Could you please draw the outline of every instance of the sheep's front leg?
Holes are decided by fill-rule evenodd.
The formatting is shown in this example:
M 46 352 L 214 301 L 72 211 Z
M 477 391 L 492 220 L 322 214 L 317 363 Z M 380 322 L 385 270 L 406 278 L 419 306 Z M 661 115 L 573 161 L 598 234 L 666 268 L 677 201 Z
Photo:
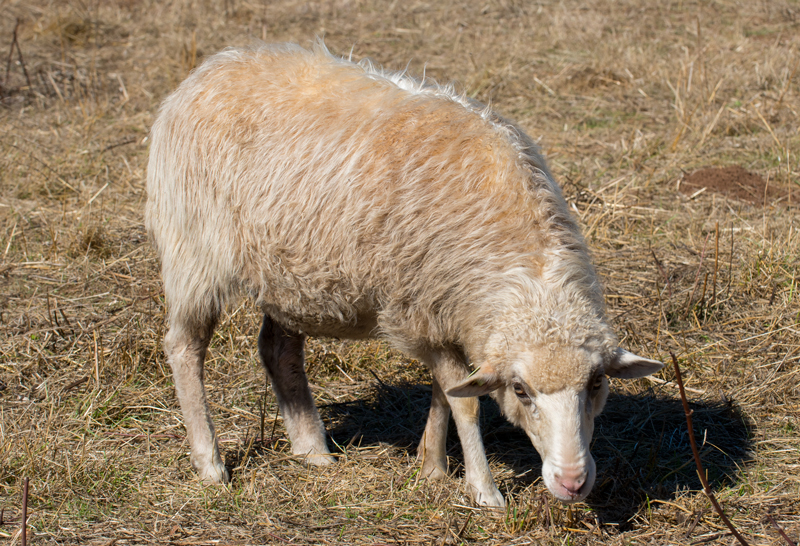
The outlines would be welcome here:
M 432 382 L 432 397 L 430 410 L 427 422 L 418 450 L 418 460 L 422 462 L 421 477 L 429 479 L 443 479 L 447 474 L 446 439 L 450 414 L 450 408 L 446 396 L 435 377 Z
M 446 401 L 451 408 L 463 451 L 465 467 L 465 479 L 476 504 L 489 507 L 505 507 L 505 501 L 493 480 L 486 457 L 479 425 L 479 402 L 477 398 L 462 398 L 445 395 Z M 443 354 L 436 357 L 431 368 L 434 376 L 444 393 L 464 381 L 468 376 L 467 366 L 452 355 Z
M 202 480 L 207 483 L 225 483 L 229 481 L 229 474 L 220 456 L 213 424 L 207 404 L 203 380 L 204 376 L 203 366 L 206 352 L 214 326 L 214 319 L 199 325 L 173 320 L 164 342 L 165 350 L 173 375 L 177 395 L 181 408 L 191 452 L 190 460 Z
M 270 379 L 291 441 L 293 454 L 304 457 L 307 462 L 317 465 L 326 465 L 335 462 L 327 446 L 324 427 L 312 397 L 304 367 L 304 335 L 286 331 L 269 317 L 265 315 L 258 342 L 261 359 L 267 375 Z

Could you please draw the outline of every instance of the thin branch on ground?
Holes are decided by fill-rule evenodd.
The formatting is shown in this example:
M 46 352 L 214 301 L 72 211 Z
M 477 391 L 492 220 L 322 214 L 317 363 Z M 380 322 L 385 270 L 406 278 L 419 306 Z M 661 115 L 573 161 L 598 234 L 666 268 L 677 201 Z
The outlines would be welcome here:
M 731 532 L 743 546 L 749 546 L 747 542 L 738 532 L 724 513 L 709 485 L 701 460 L 693 431 L 692 411 L 689 407 L 683 384 L 679 366 L 674 353 L 670 352 L 676 375 L 676 381 L 678 385 L 687 423 L 688 433 L 692 451 L 697 468 L 697 473 L 703 487 L 704 494 L 708 497 L 717 513 Z
M 772 516 L 771 514 L 767 514 L 767 518 L 784 540 L 787 542 L 788 546 L 798 546 L 786 533 Z
M 14 28 L 13 35 L 11 43 L 7 60 L 5 76 L 3 86 L 4 88 L 7 87 L 9 77 L 10 69 L 13 57 L 14 47 L 16 43 L 17 30 L 20 23 L 19 19 L 17 19 L 16 24 Z
M 12 40 L 7 61 L 6 72 L 3 87 L 7 89 L 10 70 L 14 49 L 16 48 L 20 65 L 27 82 L 29 91 L 33 88 L 32 83 L 24 61 L 18 39 L 18 29 L 21 22 L 19 18 L 17 18 L 13 32 Z
M 27 506 L 28 502 L 29 482 L 29 478 L 26 477 L 24 480 L 23 495 L 22 513 L 21 532 L 21 542 L 22 546 L 27 546 Z

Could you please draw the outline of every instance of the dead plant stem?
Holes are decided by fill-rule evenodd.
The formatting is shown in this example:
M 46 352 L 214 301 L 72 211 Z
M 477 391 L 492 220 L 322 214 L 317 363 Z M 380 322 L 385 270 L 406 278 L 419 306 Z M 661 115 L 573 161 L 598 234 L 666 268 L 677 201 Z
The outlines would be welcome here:
M 261 443 L 264 447 L 264 432 L 265 426 L 266 408 L 267 388 L 265 384 L 264 392 L 261 400 L 260 417 L 260 431 Z
M 732 266 L 734 246 L 734 233 L 732 223 L 730 227 L 731 240 L 731 244 L 729 260 L 729 274 L 728 283 L 726 291 L 726 299 L 730 297 L 730 292 L 732 281 Z
M 783 539 L 787 542 L 788 546 L 797 546 L 797 544 L 793 541 L 791 539 L 772 516 L 771 514 L 767 514 L 767 518 L 770 522 L 776 529 Z
M 692 414 L 693 412 L 689 407 L 685 392 L 679 365 L 673 352 L 669 352 L 671 357 L 676 375 L 676 381 L 678 385 L 687 423 L 688 434 L 694 459 L 696 464 L 698 476 L 702 484 L 704 493 L 708 497 L 717 513 L 731 532 L 743 546 L 749 546 L 745 539 L 741 536 L 724 513 L 709 485 L 706 476 L 700 457 L 693 430 Z
M 702 269 L 706 252 L 707 243 L 710 236 L 710 234 L 708 234 L 704 242 L 704 245 L 701 253 L 700 260 L 697 271 L 693 287 L 686 305 L 686 310 L 684 314 L 684 320 L 688 317 L 690 312 L 695 293 L 699 283 L 700 274 Z
M 665 280 L 669 291 L 669 296 L 671 302 L 672 299 L 672 286 L 669 277 L 665 272 L 663 268 L 662 264 L 656 256 L 655 252 L 651 249 L 651 253 L 653 257 L 658 269 L 662 276 Z
M 96 384 L 96 388 L 99 390 L 100 389 L 99 366 L 98 344 L 97 333 L 96 329 L 93 333 L 94 343 L 94 368 Z
M 28 505 L 29 483 L 29 479 L 27 476 L 24 480 L 23 493 L 22 513 L 21 532 L 21 542 L 22 546 L 27 546 L 27 509 Z
M 703 312 L 704 318 L 704 323 L 707 318 L 708 312 L 707 314 L 708 307 L 705 303 L 705 299 L 708 281 L 709 274 L 707 271 L 704 277 L 704 281 L 700 299 L 699 300 L 700 304 L 705 312 Z
M 712 292 L 711 301 L 709 307 L 712 305 L 716 305 L 717 291 L 717 277 L 719 261 L 719 222 L 717 221 L 715 225 L 715 262 L 713 275 L 712 288 Z

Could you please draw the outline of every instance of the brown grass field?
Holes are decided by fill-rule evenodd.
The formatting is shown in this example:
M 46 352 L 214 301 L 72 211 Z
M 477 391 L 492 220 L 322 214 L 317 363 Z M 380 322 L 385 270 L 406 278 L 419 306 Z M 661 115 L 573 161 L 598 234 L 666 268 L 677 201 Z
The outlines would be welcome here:
M 161 345 L 165 315 L 157 262 L 142 225 L 148 130 L 160 102 L 204 57 L 228 45 L 244 45 L 257 40 L 308 43 L 322 35 L 333 52 L 449 82 L 520 123 L 541 145 L 589 239 L 606 290 L 610 315 L 625 347 L 666 363 L 672 350 L 680 360 L 694 413 L 694 428 L 709 481 L 725 510 L 750 544 L 785 544 L 771 518 L 795 541 L 800 540 L 800 76 L 800 4 L 795 0 L 620 0 L 481 0 L 336 0 L 325 2 L 242 0 L 0 0 L 0 542 L 19 545 L 23 481 L 29 477 L 29 544 L 373 544 L 733 544 L 733 539 L 702 492 L 689 447 L 686 424 L 671 367 L 651 380 L 614 383 L 606 412 L 598 419 L 593 448 L 600 475 L 588 501 L 568 508 L 551 500 L 540 479 L 540 459 L 526 437 L 504 420 L 488 400 L 481 417 L 494 476 L 509 502 L 506 512 L 475 509 L 463 490 L 460 446 L 454 433 L 449 438 L 452 479 L 431 484 L 416 477 L 415 453 L 429 405 L 430 382 L 424 369 L 383 344 L 310 339 L 307 371 L 340 464 L 323 470 L 305 467 L 291 456 L 274 397 L 265 386 L 255 346 L 259 315 L 247 300 L 229 310 L 215 335 L 206 368 L 207 385 L 226 462 L 234 475 L 231 486 L 203 487 L 190 467 L 182 422 Z

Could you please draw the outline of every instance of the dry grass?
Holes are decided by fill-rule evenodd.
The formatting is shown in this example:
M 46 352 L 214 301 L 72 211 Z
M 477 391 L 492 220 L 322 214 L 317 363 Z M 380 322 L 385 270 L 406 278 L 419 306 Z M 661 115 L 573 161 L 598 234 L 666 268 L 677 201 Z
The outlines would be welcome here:
M 650 357 L 680 356 L 695 413 L 695 428 L 711 483 L 728 514 L 753 545 L 781 543 L 765 515 L 771 513 L 795 541 L 800 538 L 800 275 L 797 194 L 800 148 L 800 7 L 793 1 L 700 3 L 677 1 L 448 2 L 356 0 L 306 3 L 284 1 L 0 0 L 0 390 L 0 536 L 17 545 L 23 479 L 30 478 L 30 522 L 33 544 L 390 544 L 663 544 L 732 543 L 699 487 L 671 370 L 667 369 L 653 382 L 617 383 L 593 442 L 601 476 L 587 503 L 568 509 L 550 501 L 539 478 L 540 462 L 529 442 L 486 402 L 484 414 L 487 448 L 497 480 L 511 501 L 506 514 L 474 510 L 460 487 L 460 449 L 454 435 L 450 455 L 456 478 L 437 485 L 417 480 L 414 456 L 430 398 L 426 375 L 412 362 L 380 344 L 311 340 L 308 372 L 341 463 L 330 470 L 308 469 L 291 458 L 273 395 L 265 391 L 255 352 L 256 314 L 248 303 L 230 311 L 214 338 L 206 378 L 227 463 L 234 469 L 230 487 L 201 487 L 190 467 L 180 414 L 160 345 L 165 319 L 158 270 L 142 226 L 147 131 L 160 101 L 207 53 L 257 38 L 305 43 L 322 34 L 333 50 L 444 80 L 458 80 L 466 91 L 520 122 L 541 144 L 588 234 L 607 287 L 609 308 L 625 345 Z M 752 205 L 707 192 L 688 199 L 676 187 L 683 174 L 704 166 L 740 165 L 783 190 L 785 197 Z M 19 45 L 5 70 L 17 18 Z

